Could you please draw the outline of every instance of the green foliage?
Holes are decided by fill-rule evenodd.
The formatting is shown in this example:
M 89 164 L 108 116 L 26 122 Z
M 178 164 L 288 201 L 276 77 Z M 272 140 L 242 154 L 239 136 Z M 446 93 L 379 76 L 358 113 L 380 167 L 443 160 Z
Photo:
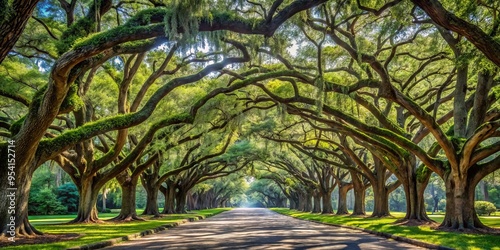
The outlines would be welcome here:
M 0 23 L 1 23 L 8 20 L 11 16 L 13 13 L 12 4 L 13 0 L 0 0 Z
M 56 44 L 57 51 L 60 55 L 68 51 L 72 46 L 75 42 L 77 40 L 88 35 L 91 31 L 95 23 L 93 19 L 87 18 L 83 18 L 78 20 L 78 21 L 74 23 L 66 30 L 63 33 L 60 40 Z
M 475 201 L 474 206 L 475 209 L 477 214 L 482 215 L 489 215 L 497 210 L 494 204 L 490 202 L 486 201 Z
M 52 189 L 48 188 L 44 188 L 41 190 L 35 190 L 35 192 L 32 192 L 29 203 L 29 213 L 35 215 L 63 214 L 67 214 L 67 209 L 57 198 Z
M 259 123 L 253 124 L 250 127 L 247 131 L 248 136 L 249 135 L 254 133 L 267 132 L 272 132 L 274 128 L 275 128 L 277 124 L 275 120 L 276 119 L 265 119 L 265 120 Z
M 57 192 L 57 198 L 62 205 L 67 208 L 68 212 L 77 212 L 78 210 L 79 195 L 77 187 L 72 183 L 66 183 L 58 187 Z
M 60 55 L 68 51 L 73 45 L 77 40 L 83 38 L 96 31 L 97 25 L 95 13 L 100 12 L 100 7 L 103 0 L 95 0 L 90 3 L 90 7 L 86 16 L 78 20 L 62 33 L 61 38 L 56 44 L 56 47 L 59 54 Z
M 259 153 L 255 147 L 250 141 L 246 140 L 241 140 L 243 141 L 238 141 L 231 145 L 225 154 L 223 154 L 220 158 L 228 162 L 235 162 L 242 158 L 242 157 L 249 158 L 253 158 L 258 157 Z

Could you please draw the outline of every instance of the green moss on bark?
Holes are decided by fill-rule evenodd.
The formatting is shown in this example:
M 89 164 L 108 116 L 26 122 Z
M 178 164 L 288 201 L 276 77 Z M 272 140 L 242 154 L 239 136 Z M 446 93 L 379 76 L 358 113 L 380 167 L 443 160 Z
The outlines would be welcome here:
M 66 52 L 70 49 L 77 39 L 87 36 L 91 31 L 95 23 L 94 21 L 87 18 L 82 18 L 73 24 L 66 30 L 63 33 L 60 40 L 56 43 L 56 47 L 57 51 L 60 55 Z
M 89 139 L 96 135 L 100 132 L 104 132 L 116 129 L 116 128 L 125 127 L 133 123 L 133 114 L 127 114 L 125 115 L 119 115 L 112 117 L 107 118 L 97 121 L 86 124 L 78 128 L 67 130 L 57 137 L 52 139 L 45 139 L 40 142 L 40 148 L 49 152 L 53 150 L 58 150 L 67 146 L 72 145 L 80 141 L 85 139 Z
M 12 124 L 9 130 L 13 136 L 14 135 L 17 134 L 20 130 L 26 118 L 26 115 L 24 116 Z
M 66 113 L 72 111 L 76 111 L 83 107 L 84 103 L 80 96 L 78 96 L 78 85 L 74 84 L 73 83 L 70 87 L 68 92 L 60 107 L 60 112 Z
M 425 182 L 426 178 L 427 175 L 432 172 L 431 170 L 424 165 L 421 166 L 416 169 L 417 180 L 420 184 L 421 183 Z
M 109 131 L 126 128 L 133 126 L 138 122 L 140 122 L 136 113 L 131 114 L 119 115 L 88 123 L 78 128 L 67 130 L 57 137 L 49 139 L 45 139 L 40 142 L 40 148 L 45 151 L 45 153 L 49 154 L 56 151 L 64 149 L 64 148 L 75 144 L 81 141 L 89 139 L 99 134 Z M 192 118 L 190 114 L 184 113 L 172 116 L 163 120 L 159 123 L 154 125 L 160 127 L 183 122 L 191 122 Z

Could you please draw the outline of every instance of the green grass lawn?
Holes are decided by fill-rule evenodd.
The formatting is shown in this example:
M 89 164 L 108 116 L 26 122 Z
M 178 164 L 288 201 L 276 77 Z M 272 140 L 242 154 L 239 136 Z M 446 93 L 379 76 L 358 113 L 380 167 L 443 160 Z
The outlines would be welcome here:
M 487 249 L 500 250 L 500 236 L 471 234 L 465 234 L 432 230 L 429 226 L 401 226 L 392 224 L 397 220 L 404 217 L 404 213 L 391 213 L 395 218 L 370 218 L 330 215 L 312 214 L 308 212 L 302 212 L 285 208 L 273 208 L 272 210 L 276 212 L 297 218 L 339 225 L 345 225 L 368 229 L 375 231 L 384 232 L 400 236 L 414 239 L 434 244 L 441 245 L 458 249 Z M 493 227 L 500 227 L 500 217 L 495 217 L 490 218 L 486 217 L 480 217 L 484 224 Z M 429 215 L 432 219 L 438 222 L 442 222 L 444 215 Z
M 195 217 L 199 215 L 208 216 L 214 215 L 231 209 L 231 208 L 220 208 L 216 209 L 212 209 L 192 211 L 188 214 L 165 215 L 162 219 L 151 219 L 151 217 L 145 217 L 147 221 L 135 222 L 115 223 L 107 222 L 99 224 L 53 224 L 56 223 L 64 223 L 74 219 L 75 215 L 32 216 L 30 216 L 30 220 L 38 229 L 47 234 L 61 234 L 72 233 L 83 234 L 79 238 L 72 240 L 46 244 L 26 245 L 15 246 L 2 248 L 3 249 L 23 249 L 30 250 L 35 249 L 39 250 L 44 249 L 65 249 L 71 247 L 83 245 L 125 236 L 147 230 L 153 229 L 166 224 L 172 223 L 186 219 Z M 99 219 L 107 219 L 112 218 L 119 213 L 105 213 L 99 215 Z
M 76 214 L 71 214 L 67 215 L 37 215 L 29 216 L 30 223 L 35 226 L 39 225 L 58 224 L 64 223 L 68 222 L 72 220 L 76 217 Z M 119 215 L 120 209 L 111 209 L 111 213 L 99 213 L 99 219 L 104 220 L 110 219 L 115 217 Z M 144 210 L 142 209 L 137 209 L 137 214 L 141 214 Z

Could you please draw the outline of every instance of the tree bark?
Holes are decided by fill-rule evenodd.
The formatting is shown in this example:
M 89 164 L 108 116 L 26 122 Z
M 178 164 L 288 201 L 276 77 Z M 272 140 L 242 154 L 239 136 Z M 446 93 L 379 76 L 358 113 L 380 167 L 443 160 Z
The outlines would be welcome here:
M 175 213 L 179 214 L 183 214 L 187 213 L 186 208 L 186 193 L 184 190 L 180 189 L 179 189 L 175 196 L 176 204 L 175 209 Z M 215 208 L 217 205 L 216 203 Z
M 300 211 L 305 211 L 303 212 L 310 211 L 311 210 L 307 210 L 307 198 L 304 192 L 300 191 L 299 190 L 298 197 L 298 205 L 297 209 Z
M 467 128 L 467 115 L 468 111 L 465 107 L 466 103 L 466 96 L 468 76 L 468 65 L 463 65 L 457 68 L 457 77 L 454 98 L 454 116 L 453 114 L 454 122 L 454 137 L 465 137 Z
M 92 177 L 86 177 L 88 178 L 83 177 L 83 178 L 79 180 L 77 185 L 80 197 L 79 198 L 79 205 L 77 217 L 69 223 L 94 223 L 99 222 L 98 214 L 96 206 L 99 190 L 101 188 L 94 186 L 94 181 Z
M 290 204 L 289 208 L 292 209 L 298 209 L 297 202 L 296 204 L 295 199 L 291 198 L 287 199 L 289 200 L 289 204 Z
M 13 2 L 12 6 L 8 6 L 8 1 L 2 1 L 2 3 L 6 3 L 7 7 L 2 4 L 3 11 L 6 13 L 3 15 L 0 14 L 0 37 L 3 37 L 0 40 L 0 64 L 2 62 L 13 47 L 21 35 L 37 4 L 39 0 L 17 0 Z
M 372 214 L 371 217 L 385 217 L 390 216 L 389 208 L 389 204 L 388 200 L 389 192 L 384 182 L 377 181 L 374 185 L 372 182 L 372 186 L 374 195 L 374 209 Z
M 313 203 L 312 202 L 312 194 L 309 192 L 305 192 L 304 195 L 305 204 L 304 211 L 307 212 L 311 212 L 312 210 Z
M 158 194 L 159 190 L 154 186 L 147 185 L 146 183 L 142 182 L 144 187 L 146 191 L 147 197 L 145 210 L 143 211 L 142 215 L 155 215 L 153 216 L 158 217 L 160 216 L 157 199 L 158 199 Z
M 481 188 L 483 193 L 484 199 L 484 201 L 489 201 L 489 194 L 487 182 L 488 181 L 484 180 L 481 183 Z
M 475 195 L 475 187 L 477 184 L 470 180 L 470 178 L 465 177 L 465 178 L 449 173 L 444 177 L 446 192 L 446 212 L 445 217 L 440 227 L 443 229 L 450 229 L 462 231 L 467 230 L 484 229 L 488 228 L 479 220 L 474 207 Z
M 352 215 L 364 215 L 366 214 L 365 207 L 365 201 L 366 187 L 365 187 L 362 182 L 360 187 L 358 187 L 354 186 L 354 198 L 355 198 L 354 202 L 354 206 Z
M 197 205 L 198 201 L 196 194 L 191 193 L 193 192 L 188 192 L 187 197 L 187 204 L 188 210 L 195 210 L 197 209 Z
M 347 208 L 347 195 L 348 191 L 352 188 L 352 183 L 347 183 L 340 181 L 339 183 L 338 190 L 339 198 L 338 202 L 337 215 L 342 215 L 349 214 L 349 212 Z
M 327 192 L 322 194 L 322 205 L 323 203 L 322 210 L 322 214 L 333 214 L 332 197 L 330 196 L 332 196 L 331 192 Z
M 313 206 L 312 213 L 318 213 L 322 212 L 321 207 L 321 196 L 322 196 L 319 192 L 315 191 L 313 197 Z
M 107 208 L 106 207 L 106 203 L 108 190 L 107 188 L 103 188 L 102 195 L 102 212 L 105 212 Z
M 174 214 L 175 212 L 175 188 L 172 182 L 168 182 L 167 184 L 167 188 L 161 188 L 165 198 L 164 211 L 163 209 L 162 214 Z
M 117 217 L 110 220 L 115 221 L 131 221 L 138 220 L 142 221 L 145 219 L 138 217 L 136 210 L 136 189 L 138 181 L 138 175 L 134 178 L 128 175 L 125 171 L 124 173 L 115 178 L 117 179 L 121 187 L 122 193 L 122 201 L 120 213 Z
M 413 163 L 410 162 L 405 165 L 406 171 L 399 178 L 403 186 L 406 197 L 407 208 L 405 217 L 400 221 L 407 223 L 427 223 L 432 221 L 427 215 L 425 207 L 424 192 L 430 178 L 431 172 L 422 173 L 418 178 Z
M 32 173 L 20 171 L 16 168 L 15 170 L 16 184 L 17 185 L 11 186 L 8 180 L 8 171 L 0 171 L 0 177 L 1 179 L 0 184 L 2 196 L 0 198 L 1 203 L 0 210 L 0 214 L 1 230 L 0 239 L 14 237 L 12 238 L 23 236 L 30 236 L 41 235 L 42 233 L 34 228 L 29 222 L 28 217 L 28 203 L 32 177 Z M 0 156 L 5 156 L 0 164 L 4 164 L 7 165 L 7 159 L 11 159 L 7 155 L 7 146 L 1 148 Z M 15 225 L 12 225 L 11 216 L 15 218 L 14 221 Z M 4 169 L 8 169 L 6 165 Z
M 478 73 L 478 77 L 473 107 L 471 113 L 467 130 L 467 139 L 474 135 L 476 130 L 484 123 L 486 116 L 488 110 L 490 106 L 488 102 L 488 96 L 490 92 L 491 88 L 493 84 L 493 77 L 491 72 L 487 71 Z M 454 112 L 458 112 L 455 109 Z
M 451 12 L 445 9 L 438 0 L 412 0 L 413 3 L 418 6 L 428 14 L 431 19 L 439 25 L 449 30 L 451 30 L 465 37 L 489 59 L 498 66 L 500 66 L 500 43 L 486 33 L 477 26 L 466 21 L 458 17 Z

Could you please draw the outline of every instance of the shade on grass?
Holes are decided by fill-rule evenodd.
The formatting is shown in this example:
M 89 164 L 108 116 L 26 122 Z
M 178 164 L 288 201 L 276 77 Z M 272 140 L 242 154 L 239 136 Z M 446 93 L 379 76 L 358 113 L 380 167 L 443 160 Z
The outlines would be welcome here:
M 107 222 L 100 224 L 49 224 L 54 221 L 64 223 L 74 218 L 74 215 L 46 216 L 36 216 L 30 217 L 34 223 L 38 223 L 36 228 L 47 234 L 62 234 L 75 233 L 84 235 L 77 239 L 47 244 L 24 245 L 2 248 L 3 249 L 24 249 L 28 250 L 37 249 L 65 249 L 71 247 L 83 245 L 125 236 L 147 230 L 153 229 L 159 226 L 180 221 L 184 219 L 193 218 L 199 215 L 208 216 L 217 214 L 231 209 L 229 208 L 220 208 L 216 209 L 198 210 L 187 214 L 164 215 L 162 219 L 150 219 L 149 216 L 147 221 L 122 222 L 116 223 Z M 100 214 L 100 219 L 112 218 L 118 214 L 113 213 L 108 214 Z
M 308 212 L 304 212 L 282 208 L 274 208 L 273 211 L 283 214 L 302 219 L 332 224 L 352 226 L 382 232 L 393 234 L 399 236 L 410 238 L 430 243 L 460 249 L 478 249 L 487 249 L 500 250 L 500 235 L 488 235 L 466 234 L 433 230 L 428 226 L 404 226 L 394 225 L 395 221 L 404 217 L 404 213 L 392 213 L 395 218 L 376 218 L 354 217 L 346 215 L 332 215 L 312 214 Z M 500 224 L 500 217 L 490 218 L 481 217 L 481 219 L 486 225 L 497 228 Z M 430 217 L 440 223 L 443 219 L 442 214 Z

